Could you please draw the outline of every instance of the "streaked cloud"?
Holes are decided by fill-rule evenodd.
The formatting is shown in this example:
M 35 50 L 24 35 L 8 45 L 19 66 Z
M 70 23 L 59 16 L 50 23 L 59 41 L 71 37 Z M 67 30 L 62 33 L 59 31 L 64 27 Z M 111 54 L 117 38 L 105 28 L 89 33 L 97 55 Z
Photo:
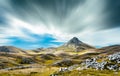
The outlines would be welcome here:
M 34 47 L 32 48 L 41 47 L 56 46 L 60 45 L 68 40 L 74 36 L 78 37 L 85 42 L 90 44 L 99 46 L 100 45 L 107 45 L 119 43 L 119 37 L 118 33 L 120 32 L 119 30 L 120 22 L 120 14 L 119 16 L 120 8 L 119 10 L 120 5 L 120 1 L 118 0 L 69 0 L 50 0 L 52 1 L 46 0 L 0 0 L 0 31 L 0 41 L 1 39 L 0 45 L 7 44 L 15 45 L 19 47 L 19 46 L 22 47 L 22 43 L 26 43 L 26 45 L 30 44 L 30 45 L 26 47 Z M 47 46 L 45 43 L 44 45 L 46 46 L 42 46 L 41 43 L 43 44 L 43 41 L 45 41 L 50 40 L 45 38 L 46 40 L 42 40 L 39 38 L 43 38 L 42 36 L 50 38 L 51 40 L 47 42 Z M 16 40 L 17 44 L 13 42 Z M 50 37 L 47 36 L 50 35 Z M 111 36 L 114 35 L 114 37 Z

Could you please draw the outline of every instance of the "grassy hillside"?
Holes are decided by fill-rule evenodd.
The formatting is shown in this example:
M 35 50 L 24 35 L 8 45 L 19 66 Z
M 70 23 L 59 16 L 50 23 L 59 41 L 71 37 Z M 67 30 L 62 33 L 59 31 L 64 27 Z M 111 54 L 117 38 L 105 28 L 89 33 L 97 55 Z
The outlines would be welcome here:
M 75 70 L 78 68 L 82 66 L 81 64 L 87 59 L 99 57 L 100 58 L 95 61 L 99 62 L 106 61 L 112 64 L 117 64 L 114 62 L 109 61 L 106 57 L 111 54 L 118 52 L 119 48 L 119 46 L 114 46 L 106 47 L 99 49 L 88 49 L 79 51 L 75 51 L 76 49 L 72 47 L 68 47 L 62 46 L 63 47 L 54 48 L 42 49 L 42 51 L 36 50 L 38 51 L 30 50 L 26 51 L 16 50 L 21 52 L 9 53 L 11 52 L 0 52 L 0 76 L 49 76 L 53 74 L 57 74 L 59 76 L 75 76 L 73 75 L 80 76 L 119 76 L 120 74 L 120 72 L 119 71 L 103 70 L 96 70 L 91 68 L 82 70 Z M 60 72 L 59 73 L 60 68 L 62 68 L 74 66 L 74 65 L 78 65 L 80 66 L 75 67 L 77 68 L 70 71 Z

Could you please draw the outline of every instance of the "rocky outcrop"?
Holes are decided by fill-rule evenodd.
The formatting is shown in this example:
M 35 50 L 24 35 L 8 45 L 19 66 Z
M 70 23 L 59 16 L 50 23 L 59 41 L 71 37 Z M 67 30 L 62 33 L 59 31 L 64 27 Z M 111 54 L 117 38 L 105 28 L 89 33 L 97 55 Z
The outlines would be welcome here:
M 75 65 L 77 64 L 75 64 L 70 66 L 64 67 L 63 66 L 59 68 L 60 69 L 53 74 L 51 74 L 51 76 L 55 76 L 62 75 L 62 73 L 65 73 L 68 72 L 66 73 L 76 70 L 78 71 L 88 69 L 92 68 L 90 69 L 101 70 L 108 70 L 115 71 L 116 72 L 120 70 L 120 65 L 119 61 L 120 57 L 120 52 L 107 56 L 105 56 L 101 57 L 103 56 L 98 56 L 91 58 L 87 59 L 80 64 Z M 63 64 L 63 61 L 59 61 L 61 62 L 57 62 L 56 64 Z M 68 60 L 67 63 L 68 64 L 70 64 Z
M 60 67 L 58 71 L 57 71 L 53 74 L 50 75 L 52 76 L 58 76 L 63 74 L 61 73 L 65 73 L 68 72 L 66 73 L 73 72 L 76 70 L 77 71 L 88 70 L 86 69 L 90 70 L 88 69 L 92 70 L 90 69 L 101 70 L 108 70 L 117 72 L 120 71 L 120 52 L 117 52 L 117 53 L 109 55 L 103 56 L 101 56 L 101 55 L 90 58 L 89 58 L 85 60 L 80 64 L 76 64 L 78 65 L 74 64 L 69 66 L 64 66 L 66 67 L 62 66 Z M 67 60 L 63 61 L 65 60 L 61 61 L 58 62 L 54 64 L 56 65 L 60 65 L 64 64 L 64 62 L 68 64 L 71 64 L 71 61 Z
M 120 63 L 120 52 L 113 54 L 108 56 L 108 59 L 111 61 L 118 63 Z
M 105 69 L 105 64 L 106 66 L 107 62 L 97 62 L 95 58 L 90 58 L 92 59 L 86 59 L 85 62 L 84 62 L 81 64 L 86 66 L 86 68 L 95 68 L 97 70 L 101 70 Z
M 120 65 L 119 67 L 120 61 L 120 52 L 113 54 L 106 57 L 106 59 L 110 60 L 109 61 L 105 61 L 99 62 L 96 61 L 96 58 L 87 59 L 81 64 L 84 65 L 85 65 L 87 69 L 88 68 L 93 68 L 97 70 L 100 70 L 98 69 L 102 70 L 106 69 L 116 71 L 120 70 Z

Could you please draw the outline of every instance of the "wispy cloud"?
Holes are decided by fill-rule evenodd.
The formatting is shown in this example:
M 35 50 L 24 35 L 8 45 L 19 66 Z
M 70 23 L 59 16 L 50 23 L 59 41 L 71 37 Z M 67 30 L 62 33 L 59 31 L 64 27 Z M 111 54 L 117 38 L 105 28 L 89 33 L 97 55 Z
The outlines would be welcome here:
M 114 28 L 112 29 L 106 30 L 95 32 L 90 32 L 85 34 L 81 36 L 80 35 L 81 40 L 85 41 L 85 42 L 95 46 L 102 46 L 100 47 L 105 46 L 117 44 L 120 44 L 120 40 L 119 42 L 120 37 L 119 32 L 120 34 L 120 28 Z
M 93 45 L 107 45 L 112 44 L 119 43 L 119 33 L 120 28 L 116 28 L 120 26 L 120 18 L 119 13 L 114 13 L 120 11 L 118 8 L 119 6 L 120 8 L 120 4 L 119 0 L 112 1 L 112 0 L 63 0 L 52 0 L 51 2 L 48 0 L 28 0 L 16 0 L 0 0 L 0 27 L 0 38 L 1 42 L 0 43 L 1 45 L 6 44 L 11 44 L 23 46 L 22 43 L 29 46 L 34 47 L 40 46 L 42 47 L 47 46 L 45 47 L 52 46 L 52 45 L 57 46 L 67 41 L 71 38 L 75 36 L 80 38 L 80 40 Z M 43 45 L 42 45 L 44 41 L 47 41 L 47 43 Z M 110 4 L 112 4 L 115 6 L 110 6 Z M 47 35 L 51 35 L 50 37 Z M 47 40 L 52 39 L 49 41 Z M 49 38 L 44 38 L 47 37 Z

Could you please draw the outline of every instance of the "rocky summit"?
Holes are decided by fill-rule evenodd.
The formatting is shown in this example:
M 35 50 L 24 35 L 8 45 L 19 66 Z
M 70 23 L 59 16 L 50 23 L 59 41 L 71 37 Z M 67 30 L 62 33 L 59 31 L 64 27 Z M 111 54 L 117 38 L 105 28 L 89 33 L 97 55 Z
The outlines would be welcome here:
M 89 49 L 94 49 L 96 48 L 92 46 L 81 41 L 76 37 L 73 37 L 73 38 L 68 41 L 68 42 L 63 45 L 65 47 L 71 48 L 75 50 L 75 51 L 79 51 Z
M 78 46 L 82 44 L 83 42 L 78 39 L 77 37 L 74 37 L 68 41 L 65 45 L 66 46 L 73 45 Z

